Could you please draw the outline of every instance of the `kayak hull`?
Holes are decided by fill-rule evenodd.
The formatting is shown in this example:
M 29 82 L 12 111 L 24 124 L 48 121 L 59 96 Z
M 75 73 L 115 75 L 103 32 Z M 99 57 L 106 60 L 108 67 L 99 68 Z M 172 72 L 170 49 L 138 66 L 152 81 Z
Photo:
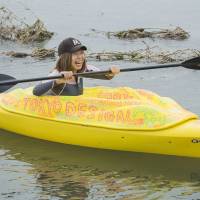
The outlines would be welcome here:
M 19 114 L 7 111 L 0 107 L 0 128 L 9 131 L 19 134 L 39 139 L 55 142 L 73 145 L 103 149 L 107 149 L 123 151 L 140 152 L 161 154 L 191 157 L 200 157 L 200 120 L 189 120 L 173 127 L 159 130 L 129 130 L 105 128 L 94 126 L 88 126 L 79 124 L 57 121 Z

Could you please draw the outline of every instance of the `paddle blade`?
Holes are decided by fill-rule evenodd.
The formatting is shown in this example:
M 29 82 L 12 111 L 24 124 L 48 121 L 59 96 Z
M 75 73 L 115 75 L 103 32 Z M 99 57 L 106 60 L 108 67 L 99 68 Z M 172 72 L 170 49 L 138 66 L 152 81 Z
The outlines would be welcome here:
M 182 63 L 182 66 L 187 68 L 196 70 L 200 70 L 200 57 L 197 57 L 193 58 Z
M 4 83 L 6 83 L 8 81 L 15 80 L 15 78 L 11 76 L 3 74 L 0 74 L 0 93 L 4 92 L 14 86 L 16 83 L 8 83 L 4 85 Z

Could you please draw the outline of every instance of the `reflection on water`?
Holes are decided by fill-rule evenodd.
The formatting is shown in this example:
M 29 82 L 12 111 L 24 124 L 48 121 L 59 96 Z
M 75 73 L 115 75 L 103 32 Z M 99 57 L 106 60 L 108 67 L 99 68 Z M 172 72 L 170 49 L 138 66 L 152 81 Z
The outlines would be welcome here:
M 164 156 L 132 153 L 113 151 L 91 149 L 53 143 L 42 141 L 20 136 L 2 131 L 0 133 L 0 178 L 1 182 L 0 195 L 0 199 L 6 199 L 9 197 L 14 197 L 14 199 L 85 199 L 126 199 L 175 199 L 179 198 L 186 199 L 197 199 L 200 195 L 200 160 L 196 159 L 168 156 Z

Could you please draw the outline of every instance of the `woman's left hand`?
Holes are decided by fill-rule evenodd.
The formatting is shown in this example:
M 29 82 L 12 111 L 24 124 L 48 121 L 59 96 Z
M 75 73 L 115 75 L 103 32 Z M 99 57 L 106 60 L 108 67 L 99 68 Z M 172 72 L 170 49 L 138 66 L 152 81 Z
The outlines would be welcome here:
M 110 80 L 111 79 L 116 75 L 119 74 L 120 70 L 118 67 L 114 66 L 113 66 L 111 67 L 110 68 L 110 72 L 105 75 L 107 78 L 108 79 Z
M 112 66 L 111 68 L 110 66 L 110 71 L 113 76 L 114 76 L 120 73 L 120 69 L 118 67 L 114 66 Z

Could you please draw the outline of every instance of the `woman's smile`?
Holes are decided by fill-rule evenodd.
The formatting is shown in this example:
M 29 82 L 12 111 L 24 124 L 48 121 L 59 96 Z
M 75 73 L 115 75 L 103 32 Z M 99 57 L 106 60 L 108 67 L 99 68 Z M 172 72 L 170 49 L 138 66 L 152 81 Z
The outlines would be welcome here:
M 85 55 L 84 51 L 80 50 L 72 54 L 72 65 L 75 70 L 80 70 L 82 67 L 85 60 Z

